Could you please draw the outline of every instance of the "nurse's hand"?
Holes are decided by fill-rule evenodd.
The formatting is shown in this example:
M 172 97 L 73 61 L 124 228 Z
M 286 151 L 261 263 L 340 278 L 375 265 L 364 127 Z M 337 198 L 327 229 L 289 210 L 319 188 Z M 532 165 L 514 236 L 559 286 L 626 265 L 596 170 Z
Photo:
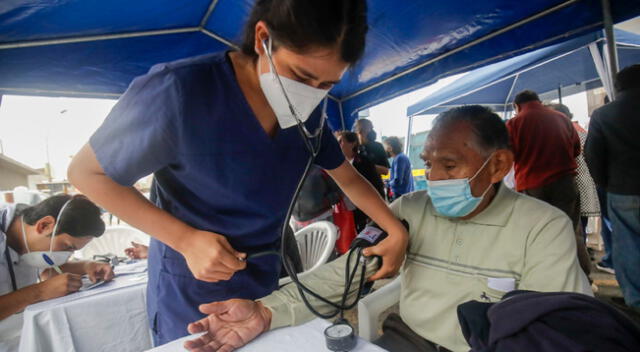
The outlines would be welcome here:
M 185 342 L 184 347 L 190 351 L 220 351 L 229 352 L 241 347 L 269 329 L 271 320 L 271 311 L 258 302 L 242 299 L 232 299 L 226 301 L 200 305 L 199 310 L 209 316 L 188 325 L 188 332 L 192 334 L 206 332 L 205 334 L 196 339 Z
M 82 285 L 81 275 L 66 273 L 54 276 L 39 284 L 40 290 L 39 296 L 41 300 L 46 300 L 60 297 L 78 291 Z
M 362 252 L 366 256 L 378 255 L 382 257 L 382 266 L 377 272 L 368 279 L 368 281 L 374 281 L 380 279 L 393 277 L 398 273 L 404 261 L 408 246 L 409 236 L 405 228 L 401 228 L 398 233 L 390 233 L 388 237 L 375 246 L 367 248 Z
M 210 282 L 229 280 L 235 272 L 246 268 L 246 263 L 238 258 L 246 258 L 246 254 L 237 251 L 233 249 L 225 237 L 211 232 L 195 230 L 193 233 L 186 235 L 181 247 L 178 251 L 185 257 L 187 264 L 194 276 L 199 280 Z
M 91 261 L 89 261 L 84 264 L 84 270 L 89 279 L 93 282 L 102 281 L 109 281 L 113 279 L 114 275 L 112 266 L 108 263 Z

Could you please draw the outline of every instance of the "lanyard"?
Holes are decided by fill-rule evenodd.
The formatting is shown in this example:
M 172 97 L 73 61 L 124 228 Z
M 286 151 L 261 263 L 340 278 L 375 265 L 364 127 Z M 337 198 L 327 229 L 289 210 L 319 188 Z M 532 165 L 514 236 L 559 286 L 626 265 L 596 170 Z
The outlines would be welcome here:
M 5 255 L 11 280 L 13 291 L 17 291 L 17 286 L 16 281 L 15 274 L 11 257 L 9 252 L 8 241 L 6 241 L 5 244 Z

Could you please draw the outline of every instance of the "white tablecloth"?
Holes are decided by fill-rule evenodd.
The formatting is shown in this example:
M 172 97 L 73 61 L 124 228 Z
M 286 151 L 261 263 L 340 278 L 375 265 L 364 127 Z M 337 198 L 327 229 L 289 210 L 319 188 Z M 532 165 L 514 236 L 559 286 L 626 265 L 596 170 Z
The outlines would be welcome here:
M 321 351 L 323 352 L 327 351 L 324 335 L 324 330 L 331 324 L 325 320 L 320 319 L 316 319 L 299 326 L 276 329 L 263 334 L 256 339 L 237 351 L 240 352 L 262 352 L 267 351 L 290 352 L 298 352 L 302 351 L 309 352 Z M 148 352 L 170 352 L 185 351 L 183 345 L 185 341 L 193 338 L 192 336 L 188 336 L 150 350 Z M 358 343 L 353 352 L 383 352 L 385 350 L 364 340 L 359 339 Z
M 146 312 L 146 272 L 117 276 L 113 281 L 92 289 L 32 305 L 26 308 L 23 315 L 24 320 L 20 342 L 20 352 L 68 352 L 72 351 L 83 352 L 143 351 L 152 347 L 151 337 Z

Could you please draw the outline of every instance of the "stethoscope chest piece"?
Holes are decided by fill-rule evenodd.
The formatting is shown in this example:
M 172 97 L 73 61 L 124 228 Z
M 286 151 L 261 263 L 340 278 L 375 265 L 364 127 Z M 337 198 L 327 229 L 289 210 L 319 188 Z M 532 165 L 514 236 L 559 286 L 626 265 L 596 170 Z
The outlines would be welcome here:
M 340 320 L 326 328 L 324 332 L 327 348 L 332 351 L 339 352 L 345 352 L 353 350 L 356 346 L 357 342 L 353 327 L 345 320 Z

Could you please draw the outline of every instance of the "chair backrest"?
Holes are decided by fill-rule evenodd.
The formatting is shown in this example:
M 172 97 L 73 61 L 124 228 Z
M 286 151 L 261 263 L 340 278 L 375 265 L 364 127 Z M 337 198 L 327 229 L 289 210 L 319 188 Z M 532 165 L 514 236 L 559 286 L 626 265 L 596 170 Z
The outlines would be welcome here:
M 327 262 L 333 251 L 337 237 L 337 229 L 334 224 L 326 221 L 320 221 L 311 224 L 296 232 L 295 236 L 298 246 L 303 267 L 303 273 L 309 272 Z
M 146 234 L 134 228 L 122 226 L 116 226 L 112 227 L 107 227 L 104 234 L 98 238 L 94 239 L 83 248 L 75 252 L 74 257 L 79 259 L 92 260 L 94 255 L 114 254 L 120 256 L 124 256 L 124 250 L 129 247 L 131 247 L 131 242 L 133 241 L 147 245 L 149 244 L 150 237 Z

